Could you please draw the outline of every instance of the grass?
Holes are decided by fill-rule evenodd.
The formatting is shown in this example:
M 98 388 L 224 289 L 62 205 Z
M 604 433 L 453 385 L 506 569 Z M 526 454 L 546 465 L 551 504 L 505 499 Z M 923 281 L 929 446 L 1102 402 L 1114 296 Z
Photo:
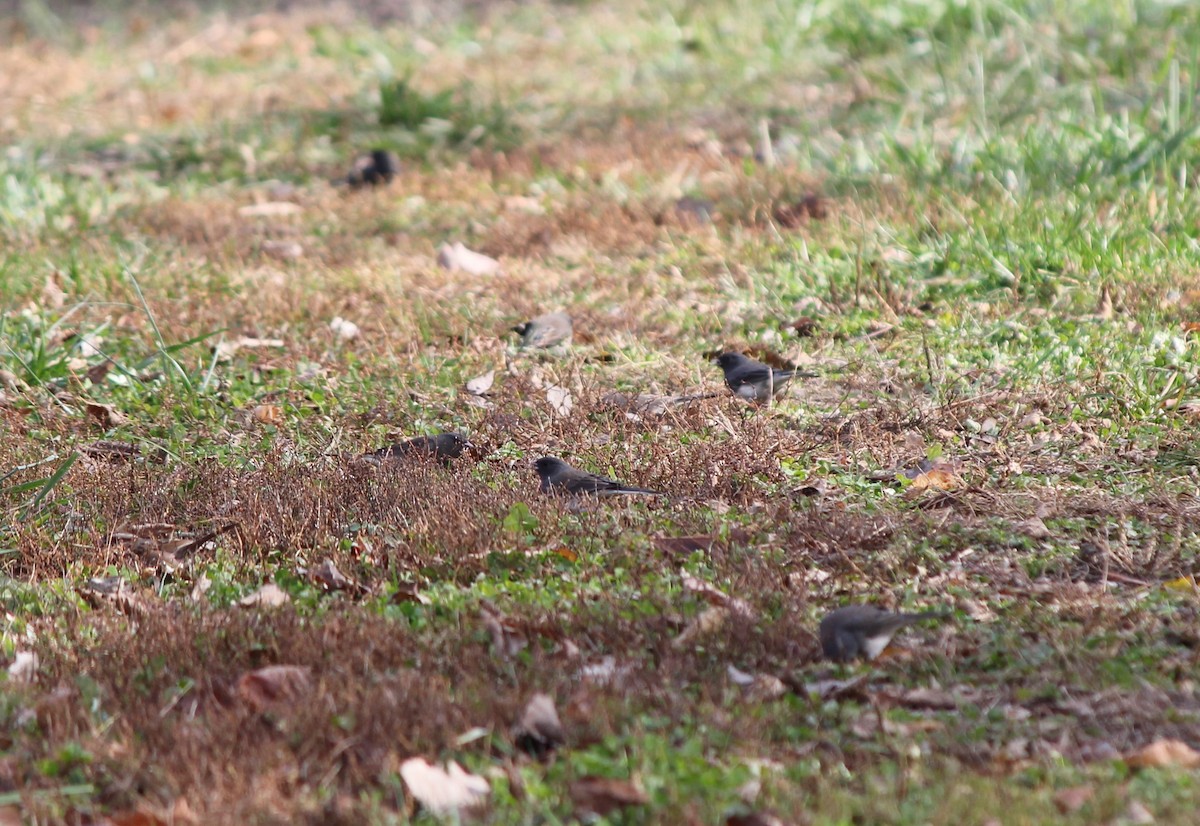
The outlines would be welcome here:
M 788 823 L 1041 823 L 1191 822 L 1200 798 L 1193 769 L 1133 767 L 1127 756 L 1160 738 L 1200 745 L 1196 690 L 1197 456 L 1196 101 L 1200 14 L 1186 4 L 1021 2 L 621 3 L 485 5 L 403 21 L 369 5 L 357 13 L 306 6 L 251 17 L 218 8 L 95 10 L 25 3 L 5 26 L 0 172 L 0 653 L 37 653 L 33 676 L 0 679 L 0 801 L 31 822 L 401 822 L 418 815 L 399 769 L 408 757 L 458 761 L 492 786 L 486 823 L 556 823 L 588 818 L 572 784 L 587 775 L 633 781 L 649 802 L 607 815 L 606 823 L 726 823 L 771 810 Z M 851 601 L 954 610 L 953 622 L 905 631 L 898 654 L 871 666 L 834 667 L 820 660 L 815 625 L 826 611 Z M 705 353 L 734 345 L 820 373 L 766 409 L 728 397 Z M 541 497 L 529 461 L 548 453 L 669 495 L 662 500 L 576 505 Z M 367 467 L 353 456 L 409 435 L 465 430 L 479 450 L 454 466 Z M 534 692 L 554 697 L 567 740 L 546 762 L 517 750 L 511 727 Z M 517 353 L 508 327 L 561 307 L 575 318 L 575 343 L 565 355 Z M 245 698 L 245 675 L 271 664 L 308 668 L 302 695 L 263 706 Z M 378 146 L 402 157 L 396 181 L 374 190 L 341 186 L 354 158 Z M 502 260 L 500 275 L 478 277 L 437 267 L 437 248 L 457 241 Z M 605 399 L 609 392 L 714 395 L 658 413 L 619 410 Z M 717 621 L 696 579 L 746 603 Z M 913 480 L 923 459 L 949 468 L 948 490 Z M 728 668 L 781 681 L 774 694 L 738 687 Z M 281 607 L 241 604 L 269 582 L 288 595 Z M 496 383 L 481 404 L 464 385 L 492 369 Z M 546 402 L 547 383 L 571 392 L 567 416 Z M 361 328 L 350 340 L 330 326 L 340 316 Z M 864 679 L 829 694 L 829 679 Z

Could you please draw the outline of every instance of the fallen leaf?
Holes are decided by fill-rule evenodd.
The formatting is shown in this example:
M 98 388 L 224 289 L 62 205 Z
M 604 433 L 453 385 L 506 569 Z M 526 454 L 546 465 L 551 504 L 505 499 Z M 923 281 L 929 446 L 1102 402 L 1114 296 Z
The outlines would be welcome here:
M 0 826 L 23 826 L 24 822 L 20 808 L 13 805 L 0 806 Z
M 736 814 L 728 816 L 725 822 L 725 826 L 785 826 L 784 822 L 780 818 L 769 812 L 750 812 L 745 814 Z
M 477 396 L 485 395 L 493 386 L 496 372 L 494 369 L 484 374 L 476 377 L 470 380 L 466 383 L 466 389 L 468 393 Z
M 141 594 L 124 578 L 117 576 L 111 577 L 97 577 L 89 579 L 79 590 L 80 595 L 92 608 L 98 608 L 104 605 L 108 605 L 129 616 L 142 616 L 148 611 L 149 607 L 146 597 Z
M 491 275 L 499 272 L 500 264 L 496 259 L 469 249 L 460 242 L 452 244 L 445 244 L 439 249 L 437 259 L 439 265 L 446 269 L 463 271 L 473 275 Z
M 552 553 L 569 562 L 575 563 L 574 562 L 578 561 L 578 554 L 567 547 L 558 547 L 553 550 Z
M 529 700 L 513 729 L 514 740 L 518 748 L 540 759 L 559 746 L 565 741 L 565 734 L 553 700 L 548 694 L 538 693 Z
M 1155 823 L 1155 817 L 1144 804 L 1137 800 L 1131 800 L 1126 810 L 1123 821 L 1131 826 L 1148 826 Z
M 8 667 L 7 672 L 9 680 L 19 683 L 30 683 L 34 681 L 39 663 L 39 659 L 36 653 L 27 651 L 17 651 L 13 661 Z
M 587 776 L 571 782 L 569 786 L 569 793 L 576 807 L 577 813 L 590 813 L 601 817 L 620 809 L 649 803 L 648 795 L 631 781 L 621 779 Z
M 696 616 L 678 637 L 672 643 L 673 647 L 677 649 L 685 648 L 701 638 L 713 634 L 723 626 L 730 612 L 725 608 L 717 606 L 710 606 Z
M 803 687 L 805 694 L 811 697 L 815 697 L 821 700 L 836 699 L 850 695 L 859 693 L 859 689 L 863 688 L 868 676 L 867 674 L 861 674 L 851 679 L 831 679 L 819 680 L 812 683 L 805 683 Z
M 455 762 L 449 762 L 444 769 L 428 762 L 423 758 L 416 757 L 406 760 L 400 767 L 399 773 L 413 799 L 435 816 L 460 816 L 481 807 L 490 795 L 490 785 L 486 779 L 469 773 Z
M 1136 768 L 1175 766 L 1186 768 L 1200 767 L 1200 754 L 1183 741 L 1168 739 L 1160 739 L 1136 751 L 1125 755 L 1124 760 L 1128 766 Z
M 693 592 L 704 598 L 710 604 L 720 607 L 727 608 L 732 612 L 750 620 L 756 619 L 756 613 L 752 607 L 743 600 L 729 596 L 715 586 L 702 580 L 683 570 L 681 574 L 681 581 L 685 590 Z
M 1053 797 L 1054 803 L 1062 815 L 1078 812 L 1094 795 L 1094 788 L 1086 785 L 1067 788 L 1059 791 Z
M 262 247 L 263 252 L 277 259 L 284 260 L 297 259 L 303 256 L 304 252 L 302 245 L 295 241 L 268 239 L 263 242 Z
M 105 430 L 117 427 L 123 424 L 127 421 L 126 417 L 111 405 L 92 402 L 86 402 L 86 410 L 89 416 L 93 417 Z
M 309 577 L 311 581 L 328 591 L 356 591 L 360 589 L 358 583 L 344 575 L 336 566 L 332 560 L 326 559 L 309 572 Z
M 358 338 L 361 332 L 359 326 L 353 322 L 339 316 L 332 319 L 329 326 L 332 331 L 337 338 L 342 341 L 349 341 Z
M 246 673 L 238 680 L 236 688 L 238 697 L 255 711 L 261 711 L 272 706 L 294 702 L 309 691 L 311 684 L 311 670 L 307 667 L 288 665 L 274 665 L 257 669 Z
M 260 423 L 278 426 L 284 424 L 284 415 L 281 406 L 270 404 L 257 405 L 253 410 L 253 418 Z
M 285 348 L 286 344 L 282 339 L 268 339 L 243 336 L 238 338 L 219 341 L 212 349 L 213 354 L 217 361 L 222 362 L 230 360 L 234 354 L 243 349 Z
M 212 587 L 212 582 L 205 574 L 201 573 L 195 581 L 189 597 L 194 602 L 201 602 L 205 600 L 207 592 Z
M 238 209 L 238 214 L 243 217 L 280 217 L 298 214 L 303 211 L 301 206 L 291 202 L 270 201 L 262 203 L 244 206 Z
M 1114 305 L 1111 290 L 1108 284 L 1102 286 L 1100 297 L 1098 300 L 1095 317 L 1100 320 L 1110 320 L 1115 316 Z
M 481 607 L 481 619 L 492 640 L 494 654 L 503 658 L 508 658 L 514 656 L 528 646 L 528 641 L 518 628 L 513 627 L 505 616 L 485 605 Z
M 390 601 L 397 604 L 404 602 L 414 602 L 418 604 L 425 605 L 431 604 L 431 600 L 427 597 L 419 593 L 418 586 L 414 583 L 408 583 L 406 582 L 397 584 L 395 591 L 389 597 Z
M 788 692 L 788 688 L 779 678 L 769 674 L 751 674 L 740 670 L 730 664 L 727 668 L 727 674 L 734 683 L 743 689 L 748 700 L 755 702 L 760 702 L 773 700 L 783 696 Z
M 278 607 L 290 602 L 290 596 L 283 590 L 273 583 L 267 583 L 252 593 L 241 599 L 238 604 L 243 607 Z
M 547 385 L 545 389 L 546 398 L 553 410 L 561 416 L 565 417 L 569 415 L 573 407 L 573 403 L 571 395 L 567 389 L 554 385 Z
M 82 447 L 81 452 L 93 458 L 114 462 L 128 461 L 141 455 L 141 446 L 122 442 L 100 440 Z
M 109 821 L 115 826 L 167 826 L 167 821 L 159 815 L 146 809 L 139 808 L 130 811 L 113 814 L 109 817 Z
M 938 490 L 951 490 L 961 487 L 963 483 L 951 464 L 937 463 L 927 469 L 917 472 L 911 476 L 906 472 L 906 476 L 911 479 L 908 488 L 917 491 L 929 489 Z

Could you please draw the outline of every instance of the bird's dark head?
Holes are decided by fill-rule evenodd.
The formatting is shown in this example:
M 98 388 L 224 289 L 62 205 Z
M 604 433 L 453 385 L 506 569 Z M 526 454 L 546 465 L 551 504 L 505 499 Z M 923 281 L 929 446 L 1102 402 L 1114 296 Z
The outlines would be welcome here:
M 440 434 L 437 438 L 438 443 L 438 452 L 456 457 L 464 451 L 476 447 L 470 441 L 466 435 L 458 432 L 448 432 Z
M 540 475 L 545 476 L 554 473 L 567 465 L 558 457 L 545 456 L 538 459 L 534 462 L 534 468 Z
M 509 328 L 514 332 L 522 336 L 526 335 L 532 325 L 531 322 L 525 322 Z
M 715 360 L 716 364 L 726 370 L 733 368 L 741 364 L 746 359 L 743 355 L 739 353 L 731 351 L 727 351 L 717 356 Z

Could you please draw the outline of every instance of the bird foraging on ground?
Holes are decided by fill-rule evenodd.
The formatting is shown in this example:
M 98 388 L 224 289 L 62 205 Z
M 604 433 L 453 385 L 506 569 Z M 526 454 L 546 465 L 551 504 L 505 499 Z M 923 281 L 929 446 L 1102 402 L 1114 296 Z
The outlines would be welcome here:
M 614 495 L 663 495 L 655 491 L 628 485 L 618 481 L 577 469 L 556 457 L 546 456 L 539 459 L 533 464 L 541 480 L 540 489 L 542 493 L 574 496 L 583 495 L 609 496 Z
M 445 432 L 437 435 L 416 437 L 366 454 L 362 458 L 376 464 L 389 460 L 406 459 L 436 459 L 444 464 L 448 464 L 461 456 L 463 452 L 474 447 L 465 435 L 455 432 Z
M 851 605 L 834 610 L 824 617 L 819 625 L 819 636 L 825 657 L 835 661 L 845 662 L 858 658 L 873 660 L 886 648 L 896 633 L 906 626 L 928 620 L 943 619 L 952 615 L 948 612 L 894 613 L 871 605 Z
M 521 336 L 521 348 L 550 348 L 559 345 L 570 345 L 573 332 L 573 324 L 569 315 L 565 312 L 560 311 L 542 315 L 511 328 L 515 332 Z
M 374 186 L 390 182 L 397 173 L 399 164 L 392 153 L 384 149 L 373 149 L 368 156 L 364 156 L 356 160 L 353 167 L 346 180 L 351 187 Z
M 728 351 L 718 355 L 715 361 L 723 371 L 726 384 L 733 393 L 741 398 L 756 402 L 765 402 L 781 394 L 789 382 L 796 377 L 813 377 L 817 374 L 775 368 L 754 360 L 738 352 Z

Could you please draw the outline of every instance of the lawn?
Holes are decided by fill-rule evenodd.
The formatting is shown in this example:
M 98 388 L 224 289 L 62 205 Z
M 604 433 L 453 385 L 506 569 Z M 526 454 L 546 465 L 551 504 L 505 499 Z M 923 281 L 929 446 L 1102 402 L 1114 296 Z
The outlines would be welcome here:
M 110 824 L 479 822 L 501 824 L 1192 824 L 1200 807 L 1200 364 L 1200 6 L 1163 0 L 775 0 L 292 4 L 253 14 L 231 7 L 12 0 L 0 23 L 0 823 Z M 823 658 L 816 626 L 830 610 L 853 603 L 953 615 L 905 629 L 877 661 L 834 664 Z M 804 372 L 773 404 L 749 404 L 727 390 L 713 356 L 730 349 Z M 541 494 L 533 461 L 547 455 L 664 495 L 572 499 Z M 462 431 L 475 446 L 456 461 L 364 461 L 362 455 L 410 436 Z M 512 326 L 563 309 L 574 319 L 570 345 L 523 349 Z M 375 185 L 349 181 L 357 157 L 387 150 L 399 169 Z M 552 705 L 562 734 L 530 744 L 528 711 Z

